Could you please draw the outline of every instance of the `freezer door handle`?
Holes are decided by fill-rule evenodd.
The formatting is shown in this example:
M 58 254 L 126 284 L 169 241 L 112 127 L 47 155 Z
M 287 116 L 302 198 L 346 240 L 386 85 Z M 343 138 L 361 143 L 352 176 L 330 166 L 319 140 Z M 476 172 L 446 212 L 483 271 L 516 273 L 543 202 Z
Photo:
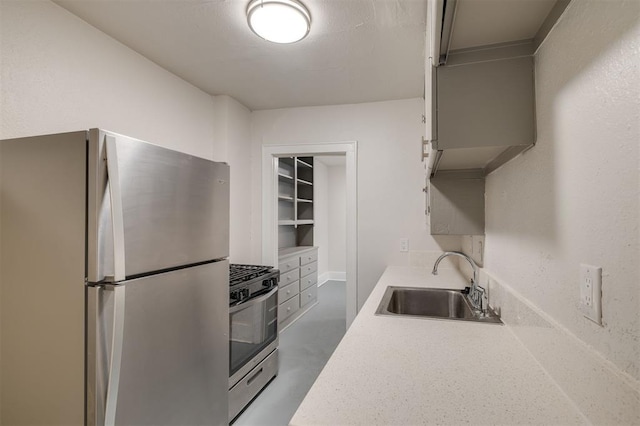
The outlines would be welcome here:
M 113 312 L 113 328 L 109 366 L 105 410 L 105 426 L 111 426 L 115 425 L 115 420 L 120 377 L 124 333 L 125 307 L 125 286 L 105 286 L 106 290 L 113 291 L 114 295 Z
M 119 174 L 116 141 L 115 135 L 105 135 L 107 167 L 107 173 L 109 184 L 109 192 L 111 207 L 111 216 L 113 235 L 113 250 L 114 274 L 113 279 L 114 283 L 125 279 L 125 250 L 124 227 L 122 197 Z

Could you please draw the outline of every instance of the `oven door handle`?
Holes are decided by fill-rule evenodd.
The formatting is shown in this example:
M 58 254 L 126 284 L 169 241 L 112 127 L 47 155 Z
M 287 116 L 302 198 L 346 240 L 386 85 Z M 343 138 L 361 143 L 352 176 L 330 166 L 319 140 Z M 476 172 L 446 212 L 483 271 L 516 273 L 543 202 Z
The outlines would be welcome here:
M 229 312 L 234 313 L 243 309 L 247 308 L 256 304 L 261 303 L 268 299 L 278 291 L 278 287 L 276 286 L 270 291 L 268 293 L 255 298 L 250 299 L 247 301 L 235 306 L 229 308 Z

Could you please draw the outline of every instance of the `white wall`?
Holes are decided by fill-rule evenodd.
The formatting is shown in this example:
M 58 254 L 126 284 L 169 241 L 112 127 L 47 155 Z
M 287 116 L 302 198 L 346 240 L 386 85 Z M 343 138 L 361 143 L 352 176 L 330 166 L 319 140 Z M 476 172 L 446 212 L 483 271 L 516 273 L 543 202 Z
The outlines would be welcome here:
M 314 179 L 313 183 L 314 197 L 314 245 L 318 247 L 318 276 L 320 277 L 329 271 L 329 235 L 331 226 L 329 222 L 329 198 L 330 192 L 328 170 L 329 168 L 316 157 L 314 159 Z
M 330 166 L 328 169 L 328 185 L 329 189 L 328 206 L 329 237 L 328 258 L 328 271 L 346 273 L 346 170 L 345 166 Z
M 638 53 L 640 49 L 640 4 L 636 0 L 609 2 L 597 0 L 574 0 L 536 55 L 537 146 L 487 177 L 486 186 L 486 241 L 485 268 L 494 276 L 507 284 L 617 366 L 619 370 L 638 380 L 640 376 L 640 174 L 640 67 Z M 578 310 L 579 285 L 579 266 L 582 262 L 603 267 L 602 302 L 603 328 L 584 318 Z
M 321 277 L 328 272 L 346 274 L 346 165 L 328 165 L 323 162 L 322 157 L 316 156 L 314 160 L 314 245 L 318 247 L 318 276 Z M 335 277 L 336 273 L 332 275 L 324 277 Z
M 215 134 L 214 139 L 220 161 L 227 161 L 230 166 L 230 262 L 235 263 L 252 264 L 259 263 L 260 258 L 254 258 L 251 253 L 251 221 L 252 213 L 251 190 L 251 150 L 250 127 L 251 112 L 248 108 L 229 96 L 222 95 L 214 97 L 215 107 Z
M 349 105 L 298 108 L 256 111 L 252 113 L 252 138 L 254 157 L 259 156 L 263 145 L 324 143 L 356 140 L 358 145 L 358 306 L 362 305 L 387 265 L 392 264 L 409 264 L 409 255 L 399 252 L 399 238 L 409 237 L 412 249 L 425 250 L 460 249 L 460 237 L 434 238 L 427 234 L 424 216 L 424 202 L 422 190 L 424 183 L 424 173 L 418 149 L 424 129 L 421 119 L 424 100 L 416 99 Z M 253 201 L 256 208 L 253 220 L 254 250 L 261 252 L 261 197 L 262 185 L 260 174 L 256 172 L 253 179 Z M 254 170 L 261 170 L 261 161 L 254 161 Z
M 99 127 L 210 159 L 217 159 L 214 149 L 214 103 L 212 97 L 175 76 L 49 1 L 3 1 L 0 6 L 0 139 L 70 131 Z
M 213 158 L 213 100 L 210 96 L 156 65 L 53 3 L 46 1 L 1 1 L 0 6 L 1 77 L 0 98 L 0 138 L 10 138 L 99 127 L 207 158 Z
M 232 98 L 224 95 L 213 97 L 172 74 L 51 2 L 47 1 L 10 1 L 1 1 L 0 50 L 2 62 L 0 77 L 0 139 L 60 132 L 99 127 L 213 160 L 229 162 L 231 169 L 231 222 L 230 260 L 239 263 L 254 263 L 261 259 L 251 257 L 250 132 L 250 111 Z

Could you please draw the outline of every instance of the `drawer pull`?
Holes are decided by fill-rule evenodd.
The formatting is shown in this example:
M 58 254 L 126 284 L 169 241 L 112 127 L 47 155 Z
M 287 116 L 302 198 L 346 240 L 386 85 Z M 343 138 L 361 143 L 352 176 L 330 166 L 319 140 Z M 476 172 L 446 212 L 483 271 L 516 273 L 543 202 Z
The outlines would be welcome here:
M 291 311 L 291 307 L 288 307 L 287 310 L 287 312 Z
M 309 299 L 310 298 L 313 296 L 310 294 L 307 295 Z
M 286 294 L 289 295 L 291 292 L 291 290 L 287 290 Z
M 246 385 L 248 386 L 263 372 L 263 368 L 260 368 L 252 377 L 247 380 Z

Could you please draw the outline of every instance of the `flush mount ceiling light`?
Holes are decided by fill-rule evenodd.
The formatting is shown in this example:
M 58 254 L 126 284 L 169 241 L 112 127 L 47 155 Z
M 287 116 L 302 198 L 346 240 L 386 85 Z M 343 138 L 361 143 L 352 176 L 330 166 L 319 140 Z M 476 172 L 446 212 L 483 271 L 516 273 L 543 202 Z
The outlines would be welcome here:
M 302 39 L 309 33 L 311 20 L 309 12 L 302 4 L 295 0 L 252 0 L 247 7 L 247 18 L 249 26 L 254 33 L 266 40 L 277 43 L 291 43 L 296 42 Z

